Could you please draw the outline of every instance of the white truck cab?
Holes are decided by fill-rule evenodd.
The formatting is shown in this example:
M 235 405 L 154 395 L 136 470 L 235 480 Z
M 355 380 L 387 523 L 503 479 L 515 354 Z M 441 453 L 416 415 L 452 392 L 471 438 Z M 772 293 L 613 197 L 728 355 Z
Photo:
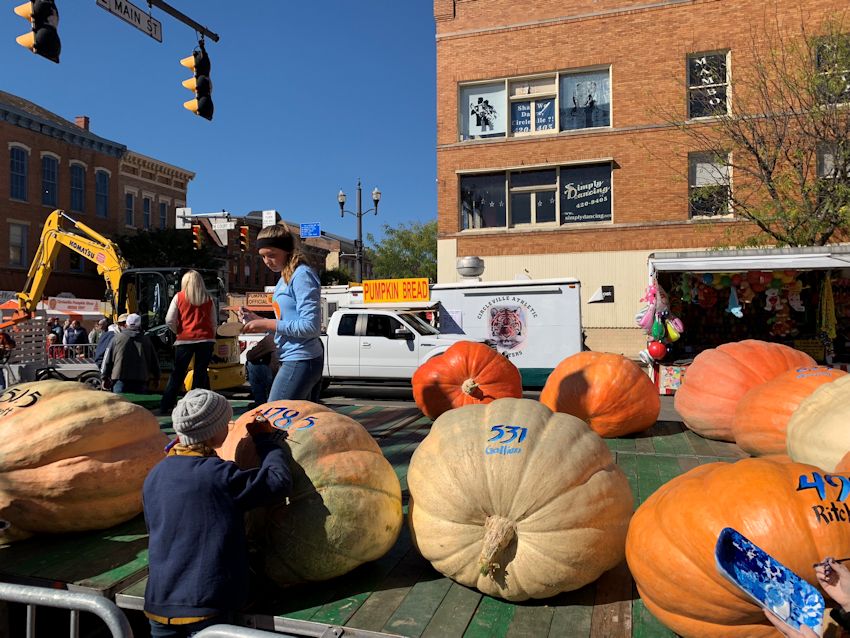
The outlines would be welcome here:
M 330 317 L 326 334 L 322 338 L 325 348 L 325 360 L 324 375 L 326 381 L 334 382 L 348 380 L 389 379 L 409 381 L 416 369 L 427 360 L 444 352 L 455 343 L 462 340 L 481 342 L 485 340 L 464 335 L 442 334 L 408 308 L 377 308 L 372 304 L 367 307 L 349 307 L 338 310 Z

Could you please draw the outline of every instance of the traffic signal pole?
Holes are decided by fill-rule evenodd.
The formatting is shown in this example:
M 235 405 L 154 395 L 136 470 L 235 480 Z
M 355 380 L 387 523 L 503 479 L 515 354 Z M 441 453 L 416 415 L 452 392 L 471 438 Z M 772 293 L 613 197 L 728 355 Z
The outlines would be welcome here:
M 193 20 L 178 10 L 161 0 L 148 0 L 148 4 L 157 7 L 188 26 L 192 27 L 197 32 L 209 38 L 215 42 L 219 42 L 219 36 L 202 25 Z

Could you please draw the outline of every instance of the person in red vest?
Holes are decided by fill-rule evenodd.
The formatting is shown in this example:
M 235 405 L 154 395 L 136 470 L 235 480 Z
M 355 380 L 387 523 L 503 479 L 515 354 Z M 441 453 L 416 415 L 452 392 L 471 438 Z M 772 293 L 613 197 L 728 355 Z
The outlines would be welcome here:
M 189 270 L 183 276 L 181 282 L 181 291 L 173 297 L 166 315 L 166 324 L 176 334 L 175 347 L 174 366 L 160 403 L 160 414 L 169 414 L 176 404 L 178 392 L 184 384 L 186 373 L 194 356 L 192 388 L 210 389 L 209 378 L 207 368 L 213 355 L 217 323 L 215 313 L 215 306 L 205 287 L 202 277 L 196 270 Z

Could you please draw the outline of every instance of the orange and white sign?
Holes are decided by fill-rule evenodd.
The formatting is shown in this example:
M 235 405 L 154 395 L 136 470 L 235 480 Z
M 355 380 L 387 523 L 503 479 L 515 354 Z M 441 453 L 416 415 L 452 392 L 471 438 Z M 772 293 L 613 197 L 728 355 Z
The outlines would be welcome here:
M 270 305 L 272 302 L 272 292 L 246 292 L 246 305 L 250 306 L 265 305 Z
M 105 311 L 104 303 L 99 300 L 89 299 L 58 297 L 52 297 L 47 300 L 47 308 L 48 314 L 77 315 L 99 315 L 103 316 Z
M 365 280 L 363 284 L 363 303 L 396 303 L 425 302 L 430 301 L 430 286 L 427 278 L 411 278 L 405 279 Z

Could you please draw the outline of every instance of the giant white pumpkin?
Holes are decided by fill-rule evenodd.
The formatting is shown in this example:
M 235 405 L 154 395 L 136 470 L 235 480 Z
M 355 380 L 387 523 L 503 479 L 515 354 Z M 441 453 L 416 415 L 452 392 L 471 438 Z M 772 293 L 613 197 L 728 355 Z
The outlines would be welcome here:
M 486 405 L 469 405 L 446 412 L 435 421 L 430 432 L 416 450 L 409 465 L 410 525 L 416 546 L 438 571 L 466 586 L 475 587 L 486 594 L 514 601 L 548 597 L 584 586 L 624 559 L 625 539 L 634 499 L 624 473 L 616 466 L 604 441 L 576 416 L 553 412 L 536 400 L 503 398 Z
M 845 375 L 818 388 L 802 401 L 788 422 L 786 439 L 788 455 L 795 461 L 814 465 L 826 471 L 833 471 L 842 458 L 850 449 L 850 375 Z
M 168 438 L 160 431 L 157 419 L 147 410 L 112 393 L 97 391 L 81 383 L 61 381 L 40 381 L 16 385 L 0 393 L 0 514 L 0 544 L 25 537 L 33 533 L 55 533 L 107 528 L 130 519 L 142 512 L 142 484 L 149 470 L 163 457 Z

